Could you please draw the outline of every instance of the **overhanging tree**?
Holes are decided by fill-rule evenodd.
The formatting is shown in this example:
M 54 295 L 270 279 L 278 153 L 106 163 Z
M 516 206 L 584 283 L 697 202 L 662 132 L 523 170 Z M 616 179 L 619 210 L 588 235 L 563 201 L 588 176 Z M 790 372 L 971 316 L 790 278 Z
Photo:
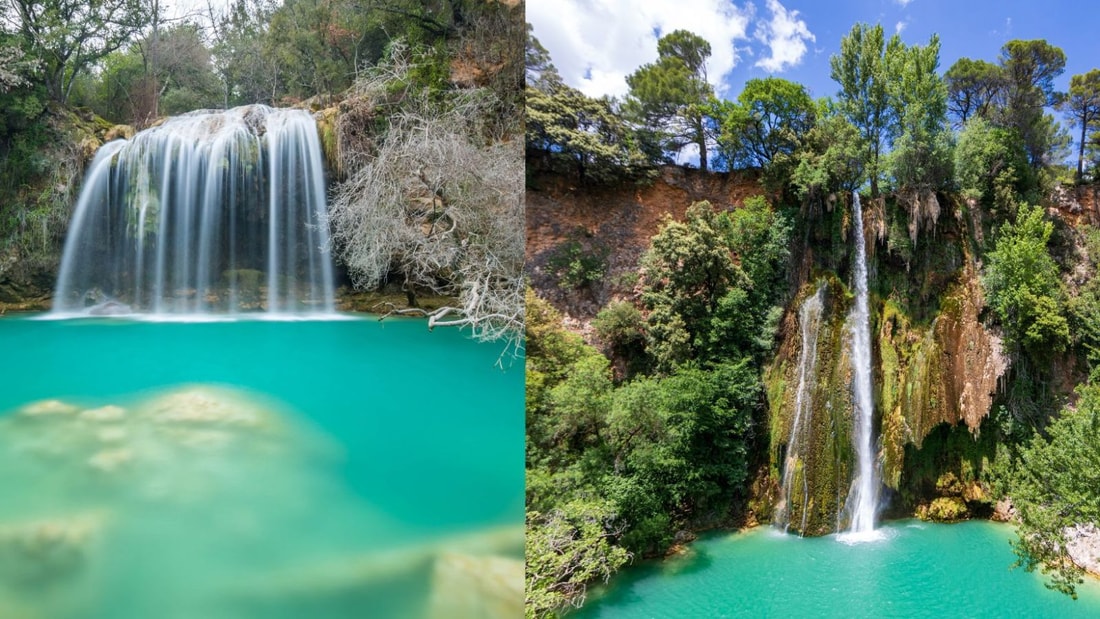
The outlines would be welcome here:
M 75 80 L 106 55 L 118 49 L 149 23 L 152 13 L 150 6 L 141 0 L 5 0 L 4 20 L 24 39 L 26 45 L 41 61 L 45 83 L 52 99 L 62 102 L 67 101 Z

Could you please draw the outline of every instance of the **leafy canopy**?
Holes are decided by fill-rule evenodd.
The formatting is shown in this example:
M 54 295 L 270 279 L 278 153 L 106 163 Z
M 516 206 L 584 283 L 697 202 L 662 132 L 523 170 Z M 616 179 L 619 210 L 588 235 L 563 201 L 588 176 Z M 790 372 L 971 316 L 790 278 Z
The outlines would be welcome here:
M 1034 357 L 1040 358 L 1052 351 L 1064 350 L 1069 339 L 1069 326 L 1064 314 L 1063 301 L 1057 266 L 1047 248 L 1054 226 L 1044 218 L 1044 211 L 1041 207 L 1024 205 L 1019 211 L 1016 223 L 1006 222 L 1000 230 L 994 249 L 989 255 L 987 272 L 983 283 L 987 291 L 989 304 L 1004 328 L 1009 343 L 1024 350 Z
M 706 170 L 708 165 L 708 143 L 714 133 L 708 114 L 713 92 L 707 80 L 705 63 L 711 54 L 711 46 L 706 40 L 685 30 L 676 30 L 662 37 L 658 42 L 658 59 L 656 63 L 646 64 L 626 78 L 630 89 L 629 112 L 655 133 L 665 150 L 677 152 L 690 143 L 699 148 L 701 170 Z

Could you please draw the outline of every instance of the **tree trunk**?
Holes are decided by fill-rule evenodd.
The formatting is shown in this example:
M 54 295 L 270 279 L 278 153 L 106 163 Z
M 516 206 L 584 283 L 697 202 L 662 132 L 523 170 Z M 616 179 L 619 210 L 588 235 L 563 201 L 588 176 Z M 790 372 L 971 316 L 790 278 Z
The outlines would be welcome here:
M 708 160 L 706 144 L 706 135 L 703 118 L 699 117 L 696 122 L 696 142 L 699 146 L 700 162 L 700 170 L 704 172 L 708 171 Z
M 1076 179 L 1079 184 L 1083 178 L 1083 169 L 1084 153 L 1087 134 L 1088 122 L 1082 117 L 1081 139 L 1080 140 L 1079 153 Z

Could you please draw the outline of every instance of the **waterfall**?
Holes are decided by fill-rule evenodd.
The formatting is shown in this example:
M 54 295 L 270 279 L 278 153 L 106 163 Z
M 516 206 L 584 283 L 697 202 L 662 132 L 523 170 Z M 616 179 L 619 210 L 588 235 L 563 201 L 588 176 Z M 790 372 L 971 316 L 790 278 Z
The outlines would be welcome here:
M 777 510 L 776 523 L 789 530 L 795 499 L 800 501 L 797 506 L 801 516 L 800 533 L 805 533 L 809 506 L 809 487 L 808 472 L 805 466 L 805 456 L 810 446 L 810 432 L 813 410 L 813 391 L 816 380 L 817 350 L 818 336 L 821 327 L 825 289 L 825 284 L 820 284 L 814 294 L 804 300 L 799 311 L 801 346 L 798 361 L 798 381 L 794 405 L 794 415 L 784 461 L 780 503 Z M 796 491 L 800 491 L 800 496 L 796 496 Z
M 218 112 L 200 111 L 172 118 L 125 141 L 113 141 L 100 148 L 88 170 L 68 231 L 54 301 L 54 313 L 118 313 L 201 314 L 265 310 L 270 313 L 329 313 L 334 311 L 332 264 L 327 254 L 328 228 L 321 150 L 315 123 L 309 112 L 254 105 Z
M 853 193 L 853 210 L 855 238 L 855 257 L 854 282 L 856 293 L 855 304 L 848 318 L 850 328 L 855 424 L 853 435 L 857 457 L 857 470 L 848 499 L 850 519 L 848 533 L 866 536 L 873 533 L 878 500 L 878 486 L 872 429 L 873 406 L 871 380 L 871 342 L 869 320 L 866 249 L 861 207 L 858 193 Z

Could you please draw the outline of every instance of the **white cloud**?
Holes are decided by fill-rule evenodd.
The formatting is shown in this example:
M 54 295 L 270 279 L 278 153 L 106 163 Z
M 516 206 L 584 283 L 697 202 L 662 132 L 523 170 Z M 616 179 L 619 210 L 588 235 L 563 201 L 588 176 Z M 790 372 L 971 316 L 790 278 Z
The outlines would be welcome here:
M 624 79 L 642 65 L 657 60 L 657 38 L 678 29 L 686 29 L 706 39 L 712 46 L 712 55 L 708 63 L 708 78 L 720 94 L 725 91 L 724 79 L 740 61 L 737 43 L 748 39 L 747 30 L 752 11 L 750 4 L 741 9 L 728 0 L 682 0 L 678 2 L 637 2 L 630 0 L 528 0 L 526 7 L 527 20 L 534 26 L 534 34 L 550 53 L 553 62 L 566 82 L 590 96 L 610 95 L 621 96 L 629 90 Z
M 913 0 L 895 0 L 899 5 L 903 7 L 907 7 Z
M 770 72 L 780 72 L 799 63 L 807 51 L 807 41 L 816 41 L 815 37 L 809 30 L 804 20 L 798 18 L 800 13 L 795 10 L 788 10 L 782 6 L 778 0 L 767 0 L 766 5 L 771 15 L 770 20 L 760 23 L 754 37 L 768 46 L 769 54 L 754 64 Z
M 907 26 L 907 21 L 898 21 L 895 25 L 895 31 L 897 34 L 901 34 Z

